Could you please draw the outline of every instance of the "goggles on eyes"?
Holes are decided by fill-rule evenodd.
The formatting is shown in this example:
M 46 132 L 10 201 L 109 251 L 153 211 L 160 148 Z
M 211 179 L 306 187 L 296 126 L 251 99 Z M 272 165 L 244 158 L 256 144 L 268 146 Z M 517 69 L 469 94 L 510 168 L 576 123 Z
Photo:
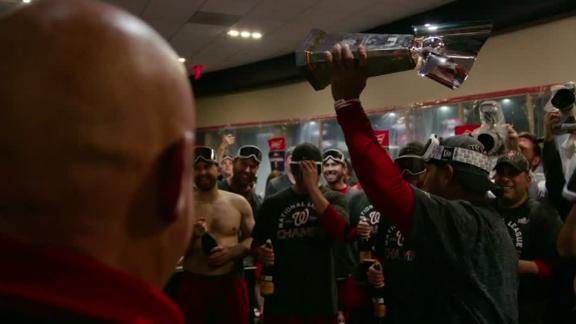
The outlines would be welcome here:
M 245 145 L 241 147 L 240 147 L 237 153 L 236 158 L 246 159 L 251 158 L 255 159 L 259 164 L 262 160 L 262 153 L 260 149 L 256 146 L 250 145 Z
M 323 162 L 313 161 L 313 163 L 317 166 L 317 170 L 318 174 L 321 174 L 322 170 L 322 166 Z M 293 161 L 289 163 L 291 167 L 292 166 L 296 166 L 300 167 L 300 165 L 302 161 Z
M 408 155 L 402 155 L 395 159 L 396 166 L 398 165 L 403 175 L 406 174 L 414 176 L 421 174 L 426 172 L 426 168 L 425 163 L 422 157 L 418 155 L 406 154 Z
M 325 162 L 329 160 L 329 159 L 333 159 L 335 161 L 346 164 L 345 163 L 345 157 L 342 151 L 341 151 L 337 149 L 328 149 L 330 150 L 326 150 L 323 154 L 323 162 Z
M 425 147 L 425 152 L 422 157 L 425 162 L 433 160 L 449 162 L 459 162 L 477 167 L 489 173 L 491 170 L 491 165 L 488 156 L 482 153 L 469 149 L 457 147 L 447 147 L 442 145 L 437 135 L 432 134 Z
M 216 163 L 215 153 L 213 149 L 209 147 L 205 146 L 199 146 L 194 149 L 194 163 L 196 163 L 200 160 L 204 160 L 204 161 L 212 163 Z

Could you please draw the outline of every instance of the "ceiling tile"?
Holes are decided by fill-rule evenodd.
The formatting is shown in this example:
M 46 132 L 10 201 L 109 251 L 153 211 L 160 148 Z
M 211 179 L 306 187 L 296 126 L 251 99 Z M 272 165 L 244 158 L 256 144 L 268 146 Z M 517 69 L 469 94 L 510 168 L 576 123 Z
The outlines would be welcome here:
M 452 0 L 328 0 L 296 0 L 284 1 L 262 0 L 108 0 L 139 14 L 167 39 L 180 55 L 186 57 L 189 62 L 205 65 L 211 71 L 250 63 L 292 53 L 300 44 L 312 28 L 319 28 L 329 32 L 359 32 L 440 6 Z M 230 27 L 235 29 L 262 32 L 263 38 L 259 40 L 234 39 L 226 35 L 227 27 L 188 23 L 189 18 L 199 11 L 241 16 L 238 22 Z
M 234 15 L 244 15 L 246 14 L 261 1 L 266 2 L 263 0 L 207 0 L 205 4 L 202 6 L 201 10 L 204 11 L 219 13 Z M 273 1 L 276 3 L 277 1 Z

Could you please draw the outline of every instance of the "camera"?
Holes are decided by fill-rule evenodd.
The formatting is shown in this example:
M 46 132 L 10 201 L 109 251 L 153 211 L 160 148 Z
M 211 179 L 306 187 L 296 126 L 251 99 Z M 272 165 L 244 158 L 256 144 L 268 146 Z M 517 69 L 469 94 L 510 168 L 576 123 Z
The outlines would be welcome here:
M 485 101 L 480 103 L 478 108 L 481 121 L 481 126 L 473 132 L 476 139 L 482 143 L 486 151 L 489 156 L 494 156 L 502 154 L 506 149 L 507 132 L 505 126 L 505 121 L 503 112 L 501 106 L 495 101 Z
M 544 110 L 549 112 L 555 108 L 559 110 L 561 114 L 561 121 L 553 127 L 554 134 L 558 135 L 568 133 L 576 132 L 576 119 L 574 115 L 574 109 L 576 87 L 573 81 L 557 86 L 551 88 L 552 94 L 544 109 Z

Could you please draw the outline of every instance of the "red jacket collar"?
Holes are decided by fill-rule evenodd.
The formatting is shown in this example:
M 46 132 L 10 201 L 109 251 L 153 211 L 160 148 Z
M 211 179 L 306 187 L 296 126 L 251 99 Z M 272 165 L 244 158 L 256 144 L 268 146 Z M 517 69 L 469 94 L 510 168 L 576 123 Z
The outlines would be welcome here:
M 0 236 L 0 258 L 3 264 L 0 268 L 0 308 L 4 307 L 34 315 L 51 317 L 55 314 L 92 318 L 108 322 L 123 323 L 184 323 L 183 317 L 177 306 L 159 290 L 128 274 L 109 267 L 93 259 L 52 248 L 39 248 Z

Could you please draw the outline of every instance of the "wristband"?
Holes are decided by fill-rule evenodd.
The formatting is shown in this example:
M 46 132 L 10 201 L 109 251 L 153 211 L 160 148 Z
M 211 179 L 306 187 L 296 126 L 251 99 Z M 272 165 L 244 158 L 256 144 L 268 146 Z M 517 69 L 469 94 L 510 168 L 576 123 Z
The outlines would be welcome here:
M 335 110 L 339 110 L 340 109 L 345 108 L 352 105 L 353 104 L 358 103 L 359 105 L 360 101 L 359 99 L 340 99 L 336 101 L 335 100 L 334 107 L 335 105 Z

